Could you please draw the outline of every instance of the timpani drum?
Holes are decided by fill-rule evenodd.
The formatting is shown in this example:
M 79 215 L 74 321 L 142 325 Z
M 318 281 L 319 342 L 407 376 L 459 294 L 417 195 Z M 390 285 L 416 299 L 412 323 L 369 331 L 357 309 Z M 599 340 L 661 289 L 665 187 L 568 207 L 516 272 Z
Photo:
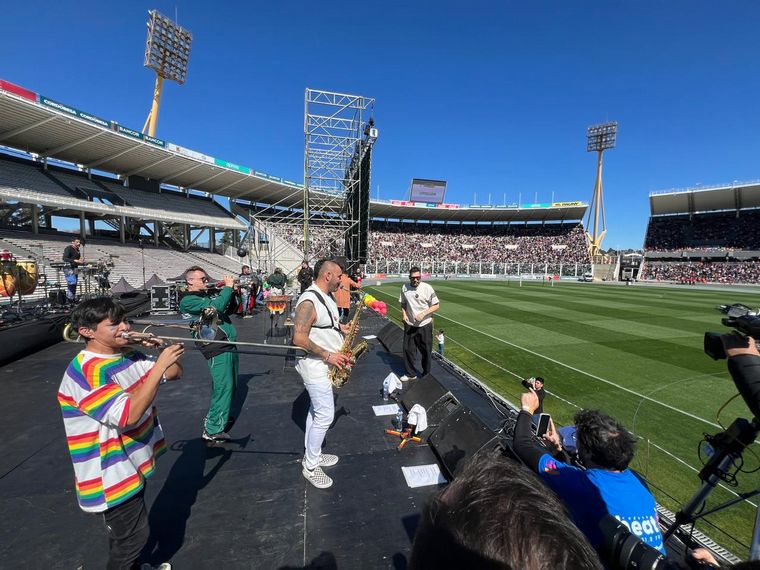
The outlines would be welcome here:
M 15 276 L 16 282 L 16 291 L 21 295 L 31 295 L 35 290 L 38 283 L 38 273 L 36 261 L 31 259 L 17 259 L 16 264 Z
M 12 297 L 16 291 L 16 283 L 15 270 L 16 262 L 11 255 L 0 260 L 0 297 Z

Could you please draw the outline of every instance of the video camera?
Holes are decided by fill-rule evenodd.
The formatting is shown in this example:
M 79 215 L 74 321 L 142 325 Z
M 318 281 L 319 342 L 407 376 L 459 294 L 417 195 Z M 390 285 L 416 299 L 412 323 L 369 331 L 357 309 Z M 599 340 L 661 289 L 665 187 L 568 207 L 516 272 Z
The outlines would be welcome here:
M 753 310 L 748 306 L 741 304 L 735 304 L 731 305 L 719 305 L 715 308 L 726 315 L 721 321 L 723 325 L 733 328 L 742 335 L 755 338 L 756 340 L 760 340 L 760 310 Z M 725 359 L 726 355 L 721 338 L 723 333 L 710 332 L 706 332 L 704 339 L 704 352 L 714 360 Z

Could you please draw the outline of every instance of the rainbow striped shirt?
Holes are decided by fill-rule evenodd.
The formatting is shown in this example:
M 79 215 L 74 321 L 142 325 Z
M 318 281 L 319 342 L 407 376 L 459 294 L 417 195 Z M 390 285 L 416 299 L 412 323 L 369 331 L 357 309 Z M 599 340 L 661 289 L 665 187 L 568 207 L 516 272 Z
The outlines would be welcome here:
M 135 351 L 117 355 L 101 355 L 83 350 L 73 359 L 65 372 L 58 393 L 58 399 L 62 412 L 69 450 L 74 469 L 76 490 L 80 507 L 86 512 L 101 512 L 117 505 L 139 492 L 144 487 L 144 480 L 154 472 L 156 458 L 166 449 L 161 427 L 154 406 L 146 411 L 136 424 L 128 426 L 129 400 L 128 393 L 143 382 L 154 365 L 155 360 Z

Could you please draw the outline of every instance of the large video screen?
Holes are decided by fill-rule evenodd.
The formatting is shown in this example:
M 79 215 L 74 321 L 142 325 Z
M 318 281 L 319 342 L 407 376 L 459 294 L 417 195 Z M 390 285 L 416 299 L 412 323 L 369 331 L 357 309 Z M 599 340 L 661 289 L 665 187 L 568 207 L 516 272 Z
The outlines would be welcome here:
M 410 195 L 410 201 L 415 202 L 419 202 L 435 204 L 440 204 L 444 202 L 446 186 L 446 181 L 419 179 L 412 179 Z

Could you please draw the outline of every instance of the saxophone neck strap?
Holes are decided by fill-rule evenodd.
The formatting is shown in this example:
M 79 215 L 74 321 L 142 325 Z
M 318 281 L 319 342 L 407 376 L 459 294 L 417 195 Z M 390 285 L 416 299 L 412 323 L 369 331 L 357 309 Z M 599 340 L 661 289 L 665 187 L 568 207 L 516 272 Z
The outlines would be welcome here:
M 323 329 L 332 329 L 337 331 L 342 332 L 338 325 L 336 326 L 332 313 L 329 308 L 325 300 L 322 295 L 315 290 L 311 289 L 312 290 L 307 290 L 302 294 L 313 293 L 314 295 L 325 308 L 332 324 L 328 325 L 312 325 L 312 328 Z

